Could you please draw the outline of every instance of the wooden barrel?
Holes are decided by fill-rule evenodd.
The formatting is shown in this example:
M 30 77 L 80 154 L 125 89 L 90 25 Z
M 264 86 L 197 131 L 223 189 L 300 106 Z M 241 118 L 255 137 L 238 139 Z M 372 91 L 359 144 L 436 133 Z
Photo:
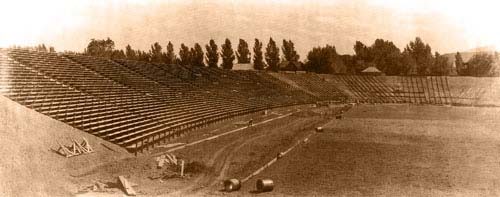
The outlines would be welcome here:
M 224 189 L 226 192 L 230 192 L 239 190 L 241 187 L 241 182 L 237 179 L 229 179 L 224 181 Z
M 258 179 L 256 183 L 256 188 L 258 192 L 268 192 L 273 190 L 274 188 L 274 182 L 272 180 L 268 179 Z

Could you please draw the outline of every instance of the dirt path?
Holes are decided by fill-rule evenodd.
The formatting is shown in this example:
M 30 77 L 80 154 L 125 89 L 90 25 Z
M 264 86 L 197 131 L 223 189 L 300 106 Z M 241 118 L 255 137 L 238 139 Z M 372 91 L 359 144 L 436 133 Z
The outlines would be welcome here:
M 266 124 L 258 125 L 237 134 L 225 136 L 203 143 L 180 150 L 184 156 L 207 158 L 203 162 L 212 170 L 199 175 L 187 186 L 169 195 L 185 196 L 190 195 L 196 196 L 205 195 L 222 195 L 218 192 L 222 187 L 221 182 L 230 177 L 241 179 L 247 176 L 264 165 L 270 160 L 274 158 L 278 152 L 289 150 L 291 146 L 296 145 L 298 140 L 302 140 L 311 134 L 315 127 L 323 125 L 334 117 L 321 117 L 319 113 L 308 112 L 300 115 L 292 115 L 282 120 L 275 121 L 271 124 Z

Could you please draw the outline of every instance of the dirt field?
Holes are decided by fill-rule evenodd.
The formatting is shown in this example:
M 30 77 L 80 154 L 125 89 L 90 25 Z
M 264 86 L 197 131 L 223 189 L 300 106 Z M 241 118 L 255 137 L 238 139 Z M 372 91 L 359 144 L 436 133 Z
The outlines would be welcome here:
M 250 181 L 253 184 L 257 178 L 269 178 L 275 180 L 276 190 L 261 195 L 279 196 L 284 195 L 303 196 L 308 195 L 361 196 L 500 196 L 500 139 L 498 115 L 500 109 L 426 106 L 386 105 L 355 107 L 347 113 L 345 119 L 331 121 L 327 126 L 325 133 L 314 135 L 307 144 L 297 149 Z M 240 194 L 249 194 L 256 187 L 252 184 L 244 187 Z
M 139 156 L 108 163 L 74 176 L 81 188 L 93 184 L 96 180 L 113 186 L 117 176 L 122 175 L 138 185 L 135 188 L 139 195 L 147 196 L 168 195 L 178 196 L 193 195 L 213 195 L 224 194 L 218 191 L 221 187 L 220 182 L 229 177 L 243 178 L 257 169 L 276 156 L 279 151 L 285 150 L 298 140 L 309 133 L 317 126 L 325 123 L 332 118 L 321 114 L 322 112 L 335 110 L 340 107 L 326 108 L 313 108 L 307 106 L 294 107 L 270 110 L 268 114 L 257 113 L 214 125 L 190 133 L 168 143 L 189 143 L 214 136 L 246 126 L 246 121 L 253 118 L 255 126 L 226 135 L 172 152 L 179 158 L 191 164 L 195 163 L 195 167 L 186 167 L 187 176 L 181 179 L 177 175 L 177 168 L 166 168 L 158 169 L 155 157 L 170 149 L 163 146 L 159 146 Z M 119 195 L 124 193 L 118 189 L 114 188 L 106 192 L 79 192 L 79 196 Z
M 1 192 L 6 196 L 74 196 L 122 196 L 123 192 L 116 183 L 116 177 L 122 175 L 132 182 L 139 196 L 246 196 L 250 195 L 269 196 L 494 196 L 500 195 L 500 159 L 499 108 L 487 108 L 434 106 L 386 105 L 364 105 L 356 106 L 345 113 L 343 119 L 337 120 L 333 116 L 341 110 L 341 106 L 321 107 L 300 106 L 272 110 L 266 115 L 256 113 L 219 123 L 187 134 L 168 143 L 190 143 L 222 134 L 247 126 L 245 122 L 252 118 L 256 125 L 171 152 L 188 164 L 185 178 L 178 178 L 178 168 L 173 167 L 157 168 L 155 157 L 171 149 L 163 145 L 150 150 L 136 157 L 120 148 L 99 139 L 72 129 L 68 126 L 2 99 L 7 108 L 2 108 L 1 118 L 6 134 L 0 141 L 9 148 L 2 149 L 1 182 Z M 52 152 L 49 148 L 55 148 L 54 139 L 86 136 L 98 152 L 94 154 L 67 159 Z M 230 178 L 242 179 L 276 157 L 278 153 L 287 149 L 311 134 L 308 141 L 299 145 L 278 161 L 244 184 L 240 191 L 228 193 L 222 191 L 221 181 Z M 256 194 L 255 181 L 260 178 L 268 178 L 274 180 L 275 188 L 272 192 Z M 97 180 L 109 186 L 104 192 L 93 192 L 88 190 Z M 314 133 L 314 127 L 325 126 L 325 133 Z M 7 122 L 22 120 L 31 120 L 18 126 Z

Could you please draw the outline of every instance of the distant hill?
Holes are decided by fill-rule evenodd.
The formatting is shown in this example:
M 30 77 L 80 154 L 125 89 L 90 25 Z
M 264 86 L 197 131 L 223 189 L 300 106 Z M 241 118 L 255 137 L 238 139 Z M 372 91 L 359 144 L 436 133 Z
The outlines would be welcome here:
M 494 47 L 490 46 L 485 46 L 487 47 L 480 47 L 472 49 L 465 51 L 459 52 L 461 55 L 464 61 L 465 62 L 466 62 L 472 58 L 476 53 L 486 53 L 493 54 L 496 52 Z M 449 63 L 453 64 L 455 62 L 455 58 L 456 52 L 455 53 L 451 53 L 443 54 L 443 56 L 447 57 L 449 62 Z

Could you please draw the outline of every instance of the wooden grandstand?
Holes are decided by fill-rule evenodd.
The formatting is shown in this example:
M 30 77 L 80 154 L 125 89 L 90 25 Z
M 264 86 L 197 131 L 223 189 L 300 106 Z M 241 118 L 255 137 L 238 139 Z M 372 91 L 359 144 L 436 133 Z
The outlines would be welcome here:
M 332 86 L 343 87 L 344 94 L 351 95 L 352 100 L 362 103 L 403 103 L 426 104 L 452 104 L 453 100 L 448 83 L 448 78 L 444 76 L 365 76 L 343 75 L 320 75 L 319 77 L 323 79 L 324 83 L 328 83 Z
M 79 55 L 38 52 L 22 49 L 1 49 L 0 54 L 0 87 L 1 94 L 27 107 L 124 147 L 133 152 L 138 151 L 187 131 L 236 116 L 276 107 L 310 103 L 314 102 L 319 98 L 288 86 L 263 72 L 239 71 L 231 71 L 207 68 L 197 68 L 122 60 L 113 60 Z
M 25 106 L 82 130 L 122 146 L 133 152 L 138 151 L 169 139 L 182 133 L 237 116 L 272 108 L 313 103 L 320 101 L 378 103 L 445 104 L 466 103 L 479 103 L 479 97 L 485 93 L 477 88 L 461 85 L 451 84 L 457 91 L 450 91 L 449 77 L 439 76 L 366 76 L 332 75 L 305 73 L 270 73 L 262 71 L 233 71 L 214 68 L 185 66 L 127 60 L 116 60 L 72 54 L 39 52 L 23 49 L 0 49 L 0 94 Z

